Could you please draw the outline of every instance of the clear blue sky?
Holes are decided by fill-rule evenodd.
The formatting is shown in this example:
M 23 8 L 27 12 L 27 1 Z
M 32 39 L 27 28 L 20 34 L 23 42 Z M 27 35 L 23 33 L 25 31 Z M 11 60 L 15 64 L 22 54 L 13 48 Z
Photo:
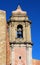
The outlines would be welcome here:
M 33 44 L 32 56 L 33 58 L 38 59 L 40 60 L 40 0 L 0 0 L 0 8 L 1 10 L 5 10 L 7 14 L 6 17 L 7 15 L 7 20 L 8 20 L 11 14 L 11 11 L 15 10 L 19 4 L 21 6 L 22 10 L 25 10 L 28 14 L 29 18 L 32 22 L 32 27 L 31 25 L 32 29 L 32 41 L 34 45 Z

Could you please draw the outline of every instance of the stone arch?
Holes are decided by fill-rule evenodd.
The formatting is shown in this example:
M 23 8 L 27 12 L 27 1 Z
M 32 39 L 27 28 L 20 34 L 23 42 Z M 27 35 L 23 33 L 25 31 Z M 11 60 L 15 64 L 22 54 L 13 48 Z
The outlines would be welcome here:
M 23 38 L 23 27 L 20 23 L 18 26 L 17 24 L 17 38 Z

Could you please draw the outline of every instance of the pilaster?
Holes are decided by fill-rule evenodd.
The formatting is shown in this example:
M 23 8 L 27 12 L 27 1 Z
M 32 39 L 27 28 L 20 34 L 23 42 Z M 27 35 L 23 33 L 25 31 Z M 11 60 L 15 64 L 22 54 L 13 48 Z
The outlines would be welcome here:
M 31 44 L 27 44 L 27 65 L 32 65 L 32 45 Z

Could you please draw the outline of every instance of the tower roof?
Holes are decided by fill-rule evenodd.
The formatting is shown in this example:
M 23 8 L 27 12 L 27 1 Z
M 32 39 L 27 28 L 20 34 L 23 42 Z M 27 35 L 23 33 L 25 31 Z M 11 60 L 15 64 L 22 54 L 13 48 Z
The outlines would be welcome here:
M 22 14 L 20 15 L 26 15 L 26 11 L 22 11 L 22 10 L 19 4 L 17 8 L 14 12 L 13 10 L 12 13 L 14 15 Z

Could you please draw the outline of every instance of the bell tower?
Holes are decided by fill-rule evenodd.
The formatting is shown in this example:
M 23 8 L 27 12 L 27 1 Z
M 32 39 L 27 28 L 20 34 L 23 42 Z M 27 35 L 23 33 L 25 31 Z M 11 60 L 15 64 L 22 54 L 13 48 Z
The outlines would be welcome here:
M 31 21 L 28 19 L 27 12 L 23 11 L 22 10 L 20 6 L 18 5 L 17 9 L 14 11 L 12 11 L 12 14 L 8 22 L 9 27 L 8 28 L 9 35 L 10 41 L 10 47 L 11 51 L 10 58 L 10 64 L 13 65 L 32 65 L 32 47 L 31 34 Z

